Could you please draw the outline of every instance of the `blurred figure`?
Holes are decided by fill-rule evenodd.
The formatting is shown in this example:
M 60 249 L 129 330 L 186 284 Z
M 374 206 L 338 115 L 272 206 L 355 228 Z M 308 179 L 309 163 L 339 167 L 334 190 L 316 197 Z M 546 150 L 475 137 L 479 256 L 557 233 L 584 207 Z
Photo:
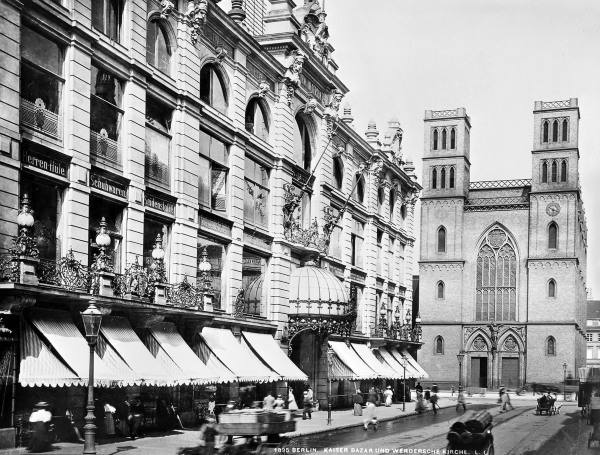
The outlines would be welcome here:
M 294 396 L 292 387 L 289 387 L 288 396 L 288 409 L 291 411 L 296 411 L 299 409 Z
M 415 388 L 416 391 L 419 392 L 423 393 L 423 388 L 420 383 L 421 382 L 417 382 L 417 384 Z
M 457 412 L 462 405 L 463 411 L 466 411 L 466 400 L 463 388 L 459 387 L 458 391 L 457 400 L 456 410 Z
M 105 434 L 110 437 L 112 437 L 116 435 L 115 428 L 115 420 L 114 416 L 117 409 L 111 405 L 106 401 L 104 404 L 104 424 Z
M 32 429 L 32 434 L 28 445 L 28 449 L 33 452 L 41 452 L 50 451 L 51 447 L 50 423 L 52 419 L 52 415 L 48 408 L 49 408 L 49 404 L 45 402 L 39 402 L 34 406 L 34 410 L 28 419 Z
M 388 385 L 383 393 L 386 407 L 390 407 L 392 403 L 393 393 L 391 386 Z
M 372 400 L 370 395 L 366 405 L 365 414 L 365 418 L 363 421 L 364 430 L 367 431 L 370 425 L 373 425 L 375 432 L 378 428 L 378 422 L 376 414 L 376 410 L 375 401 Z
M 506 408 L 510 407 L 512 411 L 514 408 L 511 403 L 510 398 L 508 391 L 509 390 L 505 390 L 502 396 L 502 404 L 501 411 L 503 412 L 509 410 Z
M 284 409 L 284 405 L 285 403 L 281 394 L 278 394 L 274 402 L 274 409 L 277 410 L 282 410 Z
M 437 409 L 439 408 L 438 401 L 438 396 L 436 392 L 432 393 L 429 400 L 432 406 L 432 411 L 433 409 L 434 414 L 437 414 Z
M 358 416 L 362 416 L 363 412 L 362 406 L 363 404 L 363 398 L 360 389 L 357 389 L 356 393 L 353 396 L 353 404 L 354 408 L 353 415 Z
M 267 395 L 267 396 L 264 397 L 263 402 L 263 409 L 268 410 L 272 410 L 274 407 L 275 399 L 269 391 Z
M 303 420 L 310 419 L 312 419 L 312 408 L 313 404 L 312 399 L 309 398 L 309 393 L 308 391 L 304 391 L 303 396 L 303 417 L 302 415 Z
M 420 414 L 421 413 L 426 410 L 426 406 L 424 400 L 422 391 L 417 391 L 416 394 L 416 400 L 415 411 Z

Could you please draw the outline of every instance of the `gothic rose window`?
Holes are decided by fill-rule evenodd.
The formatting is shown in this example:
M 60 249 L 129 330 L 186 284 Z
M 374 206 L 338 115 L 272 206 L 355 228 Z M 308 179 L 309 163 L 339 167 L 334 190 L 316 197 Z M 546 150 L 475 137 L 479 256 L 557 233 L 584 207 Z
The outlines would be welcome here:
M 498 228 L 494 228 L 486 237 L 479 251 L 477 261 L 476 294 L 476 319 L 484 321 L 516 320 L 516 287 L 517 269 L 516 254 L 512 243 L 505 232 Z

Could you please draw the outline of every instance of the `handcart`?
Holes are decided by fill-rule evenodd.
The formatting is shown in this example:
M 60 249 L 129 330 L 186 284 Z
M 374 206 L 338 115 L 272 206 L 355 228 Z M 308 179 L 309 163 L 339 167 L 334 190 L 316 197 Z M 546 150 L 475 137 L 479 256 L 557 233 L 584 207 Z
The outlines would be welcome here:
M 483 411 L 476 413 L 472 411 L 466 414 L 459 420 L 452 424 L 447 436 L 448 442 L 447 449 L 448 453 L 476 454 L 481 455 L 494 455 L 494 444 L 492 432 L 492 415 L 487 411 Z

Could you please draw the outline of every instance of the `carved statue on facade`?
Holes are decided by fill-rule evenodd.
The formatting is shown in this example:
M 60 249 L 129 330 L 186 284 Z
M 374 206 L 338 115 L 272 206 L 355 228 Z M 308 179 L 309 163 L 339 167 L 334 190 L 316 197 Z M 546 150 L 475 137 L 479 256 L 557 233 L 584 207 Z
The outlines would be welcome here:
M 300 85 L 300 77 L 305 59 L 305 55 L 301 51 L 293 50 L 289 56 L 289 64 L 283 79 L 283 81 L 286 86 L 286 101 L 288 105 L 291 105 L 295 91 Z
M 318 102 L 316 98 L 312 97 L 307 101 L 307 102 L 304 108 L 304 113 L 307 114 L 312 114 L 315 110 L 318 105 Z
M 330 100 L 328 104 L 325 109 L 324 115 L 326 123 L 327 135 L 328 139 L 332 136 L 334 123 L 338 120 L 339 116 L 338 112 L 344 95 L 340 90 L 334 89 L 331 94 Z
M 228 54 L 227 50 L 220 46 L 216 48 L 216 53 L 215 58 L 220 62 L 222 62 Z
M 175 6 L 173 1 L 167 0 L 161 0 L 161 7 L 162 9 L 160 15 L 162 19 L 165 19 L 170 15 L 173 10 Z
M 310 6 L 304 17 L 304 23 L 301 28 L 301 36 L 318 58 L 319 57 L 325 64 L 329 58 L 330 48 L 328 44 L 328 40 L 330 36 L 326 19 L 327 15 L 318 2 L 314 0 Z
M 245 313 L 245 294 L 244 289 L 240 288 L 237 295 L 234 303 L 233 314 L 235 318 L 243 318 Z
M 259 84 L 258 97 L 263 98 L 265 98 L 270 89 L 270 87 L 269 83 L 265 81 L 261 81 Z
M 189 0 L 187 10 L 185 15 L 191 24 L 191 38 L 192 44 L 196 44 L 203 27 L 207 20 L 208 6 L 208 0 Z
M 492 351 L 497 351 L 498 347 L 499 330 L 503 325 L 492 322 L 493 323 L 487 325 L 490 331 L 490 337 L 492 345 L 491 348 Z

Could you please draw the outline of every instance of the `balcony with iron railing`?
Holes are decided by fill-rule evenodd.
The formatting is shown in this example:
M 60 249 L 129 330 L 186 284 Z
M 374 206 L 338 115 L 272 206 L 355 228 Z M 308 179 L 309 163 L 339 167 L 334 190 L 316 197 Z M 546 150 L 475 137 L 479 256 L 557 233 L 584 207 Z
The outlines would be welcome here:
M 108 166 L 121 171 L 122 165 L 120 147 L 118 140 L 111 139 L 105 129 L 101 129 L 100 132 L 90 131 L 90 154 L 92 164 Z
M 145 177 L 148 183 L 149 182 L 164 188 L 168 190 L 170 183 L 169 164 L 160 161 L 157 154 L 149 152 L 147 150 L 145 158 Z
M 46 108 L 46 104 L 41 98 L 37 98 L 34 103 L 22 97 L 20 103 L 20 121 L 22 125 L 43 133 L 59 140 L 62 140 L 62 123 L 60 115 Z

